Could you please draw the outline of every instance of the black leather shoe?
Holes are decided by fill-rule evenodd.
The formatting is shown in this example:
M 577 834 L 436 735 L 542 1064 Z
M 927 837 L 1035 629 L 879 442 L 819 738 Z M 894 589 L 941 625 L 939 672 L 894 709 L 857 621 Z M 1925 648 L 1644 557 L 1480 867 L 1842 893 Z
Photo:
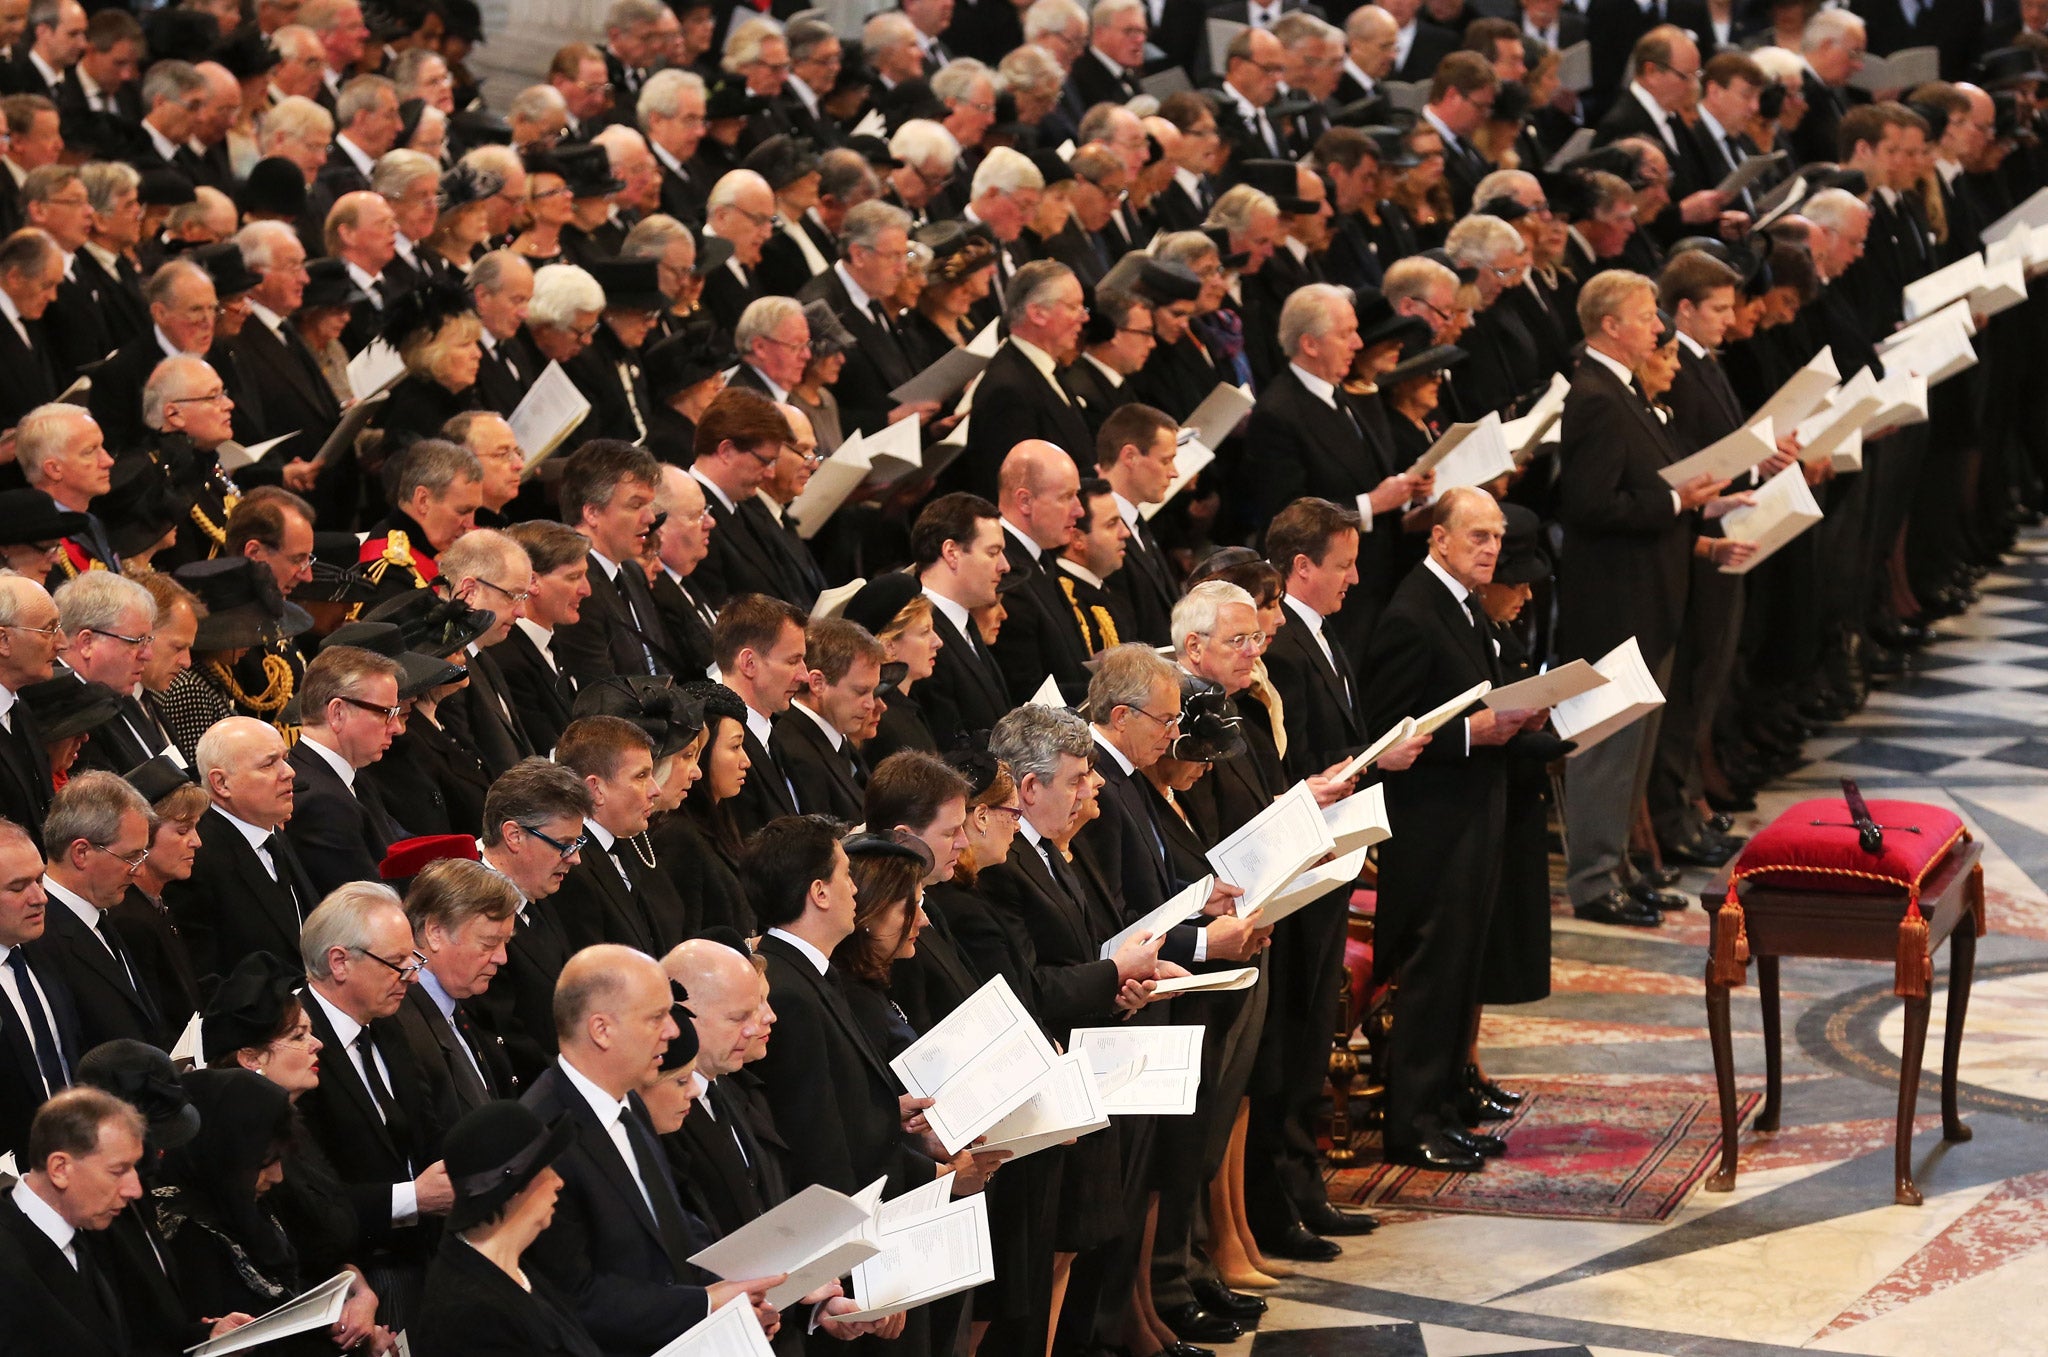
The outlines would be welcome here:
M 1242 1336 L 1243 1331 L 1237 1323 L 1223 1316 L 1210 1313 L 1197 1301 L 1160 1310 L 1160 1317 L 1182 1341 L 1226 1343 L 1233 1342 Z
M 1514 1115 L 1515 1108 L 1511 1105 L 1496 1101 L 1479 1089 L 1467 1089 L 1459 1094 L 1454 1101 L 1455 1109 L 1460 1120 L 1469 1127 L 1487 1122 L 1505 1121 Z
M 1271 1240 L 1261 1238 L 1256 1241 L 1262 1254 L 1290 1261 L 1323 1262 L 1331 1261 L 1342 1255 L 1342 1248 L 1332 1241 L 1318 1236 L 1297 1223 L 1281 1235 Z
M 1680 868 L 1669 866 L 1657 867 L 1647 855 L 1631 854 L 1630 865 L 1638 877 L 1648 880 L 1660 888 L 1675 885 L 1683 873 Z
M 1507 1149 L 1506 1142 L 1501 1138 L 1493 1135 L 1454 1128 L 1447 1128 L 1441 1132 L 1444 1139 L 1452 1145 L 1475 1154 L 1482 1158 L 1495 1158 L 1505 1155 Z
M 1324 1204 L 1319 1208 L 1301 1209 L 1302 1224 L 1313 1234 L 1324 1237 L 1337 1236 L 1352 1236 L 1368 1234 L 1377 1229 L 1379 1224 L 1377 1218 L 1365 1212 L 1345 1210 L 1329 1204 Z
M 1267 1312 L 1267 1302 L 1261 1297 L 1236 1292 L 1211 1279 L 1198 1277 L 1190 1280 L 1191 1290 L 1202 1307 L 1211 1313 L 1241 1322 L 1254 1322 Z
M 1736 854 L 1736 845 L 1729 843 L 1719 835 L 1704 828 L 1685 841 L 1662 846 L 1661 851 L 1665 861 L 1718 869 Z
M 1215 1350 L 1190 1343 L 1178 1341 L 1164 1346 L 1159 1350 L 1158 1357 L 1216 1357 Z M 1121 1350 L 1109 1350 L 1112 1357 L 1116 1357 Z
M 1638 880 L 1627 886 L 1627 894 L 1635 901 L 1659 910 L 1672 911 L 1683 910 L 1690 907 L 1691 901 L 1682 893 L 1660 890 L 1646 881 Z
M 1663 915 L 1656 908 L 1641 904 L 1619 889 L 1613 889 L 1592 901 L 1574 906 L 1574 917 L 1605 924 L 1644 927 L 1660 927 Z
M 1440 1172 L 1479 1172 L 1483 1167 L 1483 1159 L 1476 1151 L 1456 1146 L 1446 1137 L 1439 1138 L 1413 1147 L 1389 1147 L 1384 1152 L 1384 1158 L 1391 1164 Z
M 1734 822 L 1733 817 L 1729 814 L 1717 812 L 1708 818 L 1705 826 L 1716 834 L 1726 835 L 1733 828 Z
M 1524 1100 L 1524 1094 L 1508 1090 L 1497 1083 L 1480 1075 L 1476 1066 L 1468 1064 L 1465 1072 L 1466 1088 L 1480 1092 L 1493 1101 L 1509 1108 L 1518 1108 Z

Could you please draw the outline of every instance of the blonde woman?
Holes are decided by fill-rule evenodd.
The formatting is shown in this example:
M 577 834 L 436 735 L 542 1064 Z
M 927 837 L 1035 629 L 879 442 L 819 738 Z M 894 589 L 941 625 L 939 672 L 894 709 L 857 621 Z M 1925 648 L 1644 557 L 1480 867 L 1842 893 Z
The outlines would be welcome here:
M 376 424 L 387 433 L 387 444 L 395 433 L 406 440 L 438 430 L 456 415 L 476 408 L 475 384 L 481 357 L 481 324 L 472 309 L 469 293 L 451 278 L 439 278 L 402 296 L 390 305 L 384 337 L 399 351 L 407 373 L 393 388 Z
M 439 177 L 437 213 L 432 231 L 420 244 L 421 250 L 438 258 L 452 269 L 466 275 L 475 259 L 486 247 L 491 235 L 492 200 L 504 186 L 501 178 L 463 163 Z

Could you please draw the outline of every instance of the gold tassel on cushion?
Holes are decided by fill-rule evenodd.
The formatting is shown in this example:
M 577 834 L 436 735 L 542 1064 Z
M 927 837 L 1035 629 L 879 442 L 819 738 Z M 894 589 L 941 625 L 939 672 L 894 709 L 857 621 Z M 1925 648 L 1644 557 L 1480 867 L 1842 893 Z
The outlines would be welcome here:
M 1709 978 L 1711 983 L 1738 988 L 1746 983 L 1747 967 L 1750 956 L 1745 917 L 1735 883 L 1731 883 L 1717 914 Z
M 1931 958 L 1929 954 L 1929 927 L 1918 907 L 1917 896 L 1910 896 L 1907 910 L 1898 927 L 1894 993 L 1897 997 L 1913 999 L 1925 998 L 1929 994 L 1931 985 Z

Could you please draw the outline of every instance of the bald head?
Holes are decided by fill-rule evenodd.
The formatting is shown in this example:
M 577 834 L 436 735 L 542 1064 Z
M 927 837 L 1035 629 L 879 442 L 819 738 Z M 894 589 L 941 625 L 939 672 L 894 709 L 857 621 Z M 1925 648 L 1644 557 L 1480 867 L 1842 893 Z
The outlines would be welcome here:
M 754 1018 L 760 1007 L 760 978 L 753 958 L 719 941 L 700 938 L 681 943 L 664 958 L 663 968 L 670 979 L 682 985 L 688 993 L 699 1045 L 698 1068 L 707 1078 L 715 1078 L 740 1069 L 759 1030 Z
M 1058 446 L 1042 440 L 1027 440 L 1014 446 L 1002 464 L 999 476 L 999 507 L 1003 520 L 1043 550 L 1060 551 L 1066 546 L 1083 511 L 1079 495 L 1079 472 L 1072 458 Z
M 678 1030 L 670 1015 L 671 1003 L 668 978 L 658 962 L 633 948 L 601 943 L 581 951 L 569 959 L 555 985 L 553 1016 L 562 1057 L 593 1082 L 619 1098 L 641 1087 L 658 1073 L 660 1057 Z

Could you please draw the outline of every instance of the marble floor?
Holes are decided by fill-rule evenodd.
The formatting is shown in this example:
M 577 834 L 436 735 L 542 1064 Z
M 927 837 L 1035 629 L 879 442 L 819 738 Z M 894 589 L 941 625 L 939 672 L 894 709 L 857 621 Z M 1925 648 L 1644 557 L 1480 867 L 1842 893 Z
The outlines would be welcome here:
M 2033 538 L 1984 584 L 1982 605 L 1946 623 L 1909 678 L 1878 691 L 1860 715 L 1807 746 L 1808 763 L 1763 796 L 1750 826 L 1852 774 L 1868 796 L 1930 801 L 1955 808 L 1984 847 L 1990 934 L 1981 943 L 1960 1072 L 1971 1142 L 1945 1146 L 1938 1125 L 1943 951 L 1912 1155 L 1925 1205 L 1891 1205 L 1891 1131 L 1897 1088 L 1885 1072 L 1900 1043 L 1901 1014 L 1888 969 L 1850 962 L 1785 962 L 1785 1104 L 1782 1128 L 1768 1135 L 1744 1128 L 1736 1191 L 1694 1194 L 1659 1224 L 1612 1223 L 1398 1211 L 1329 1266 L 1305 1266 L 1274 1295 L 1260 1332 L 1222 1351 L 1264 1357 L 1553 1353 L 1759 1354 L 1797 1349 L 1906 1357 L 1953 1350 L 1980 1356 L 2048 1354 L 2048 538 Z M 1669 1091 L 1712 1089 L 1701 985 L 1707 916 L 1690 910 L 1652 933 L 1555 920 L 1552 998 L 1489 1015 L 1482 1037 L 1494 1077 Z M 1760 1030 L 1753 985 L 1734 997 L 1735 1048 L 1743 1090 L 1762 1090 Z M 1708 884 L 1701 871 L 1682 884 L 1695 893 Z

